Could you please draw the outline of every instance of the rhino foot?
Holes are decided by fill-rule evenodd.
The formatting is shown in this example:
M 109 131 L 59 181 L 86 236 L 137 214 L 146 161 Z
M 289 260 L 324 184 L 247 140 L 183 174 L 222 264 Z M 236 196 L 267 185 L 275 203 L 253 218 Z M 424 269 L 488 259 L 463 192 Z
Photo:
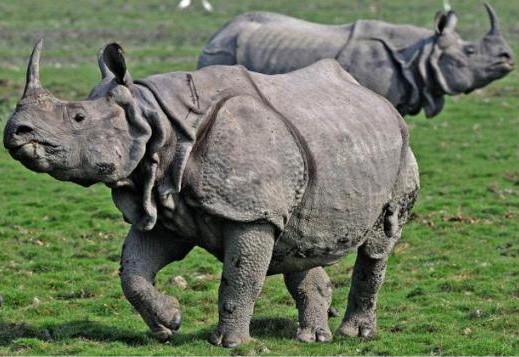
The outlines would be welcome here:
M 161 342 L 166 342 L 172 337 L 173 333 L 171 329 L 167 328 L 164 326 L 160 325 L 156 330 L 152 331 L 151 332 L 154 338 Z
M 360 337 L 365 339 L 369 339 L 373 338 L 376 334 L 376 324 L 373 316 L 369 316 L 364 318 L 352 317 L 347 318 L 342 322 L 337 331 L 337 335 L 341 336 L 356 337 Z
M 250 342 L 252 340 L 248 332 L 240 331 L 236 331 L 226 332 L 222 331 L 218 326 L 213 332 L 209 338 L 210 343 L 216 346 L 222 346 L 228 348 L 234 348 L 244 343 Z
M 332 295 L 332 284 L 323 267 L 316 267 L 305 271 L 284 273 L 285 284 L 296 303 L 298 313 L 299 327 L 296 336 L 297 340 L 305 342 L 328 342 L 332 340 L 332 334 L 328 326 L 328 318 Z
M 170 308 L 168 309 L 161 309 L 159 313 L 156 313 L 156 319 L 153 323 L 154 327 L 150 329 L 154 337 L 158 340 L 162 342 L 166 342 L 173 336 L 174 332 L 180 328 L 181 322 L 181 315 L 177 308 Z M 163 296 L 166 298 L 170 298 L 171 297 Z
M 332 341 L 333 337 L 331 332 L 328 327 L 318 327 L 316 328 L 308 328 L 298 329 L 296 337 L 298 341 L 307 342 L 328 342 Z

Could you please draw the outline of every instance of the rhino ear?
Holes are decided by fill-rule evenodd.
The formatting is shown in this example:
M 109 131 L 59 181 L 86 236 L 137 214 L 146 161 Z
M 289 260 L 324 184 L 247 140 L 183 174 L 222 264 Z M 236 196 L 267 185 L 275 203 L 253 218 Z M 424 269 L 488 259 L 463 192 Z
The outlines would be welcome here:
M 103 75 L 103 70 L 107 70 L 103 67 L 105 66 L 112 72 L 116 79 L 117 83 L 128 86 L 131 82 L 131 79 L 127 71 L 125 58 L 124 57 L 124 51 L 120 45 L 116 43 L 112 43 L 105 46 L 102 55 L 102 60 L 99 61 L 101 72 Z
M 104 47 L 99 50 L 98 55 L 98 63 L 99 69 L 101 73 L 101 79 L 109 78 L 113 78 L 114 76 L 112 72 L 110 70 L 105 62 L 104 57 L 104 53 L 105 47 Z
M 443 12 L 437 12 L 435 18 L 435 30 L 438 35 L 444 34 L 448 32 L 454 32 L 458 20 L 456 14 L 452 11 L 448 11 L 447 13 Z

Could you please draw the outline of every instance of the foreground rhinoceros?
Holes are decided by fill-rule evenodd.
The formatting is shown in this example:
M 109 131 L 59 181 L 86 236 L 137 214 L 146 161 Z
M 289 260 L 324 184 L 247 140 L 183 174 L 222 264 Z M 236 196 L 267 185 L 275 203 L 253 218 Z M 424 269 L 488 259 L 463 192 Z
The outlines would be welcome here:
M 433 117 L 443 109 L 444 96 L 470 92 L 506 75 L 514 68 L 514 54 L 500 32 L 499 20 L 492 7 L 486 4 L 492 27 L 479 43 L 463 41 L 455 31 L 457 18 L 453 11 L 437 14 L 435 21 L 436 31 L 405 25 L 395 25 L 373 20 L 360 20 L 350 25 L 336 26 L 316 24 L 278 14 L 259 12 L 240 15 L 220 29 L 209 41 L 199 58 L 199 68 L 217 64 L 241 64 L 253 71 L 268 74 L 284 73 L 305 67 L 321 59 L 334 58 L 363 85 L 387 98 L 402 115 L 416 114 L 423 109 L 427 117 Z
M 417 165 L 409 146 L 405 123 L 389 102 L 358 84 L 334 60 L 325 60 L 305 69 L 285 75 L 270 76 L 248 72 L 241 66 L 216 66 L 198 71 L 161 74 L 134 82 L 127 71 L 121 48 L 115 44 L 108 45 L 100 58 L 102 81 L 85 101 L 67 102 L 55 98 L 41 86 L 38 71 L 41 46 L 39 41 L 31 56 L 25 91 L 5 129 L 4 144 L 12 156 L 34 171 L 46 172 L 58 179 L 86 185 L 101 182 L 111 187 L 115 203 L 132 226 L 124 244 L 121 261 L 121 280 L 124 294 L 139 312 L 157 338 L 165 340 L 180 326 L 179 302 L 154 288 L 154 275 L 167 264 L 184 258 L 194 246 L 203 247 L 224 263 L 219 294 L 219 322 L 210 339 L 211 343 L 234 346 L 249 339 L 249 325 L 255 301 L 261 290 L 266 275 L 282 273 L 299 311 L 299 339 L 306 341 L 329 341 L 332 337 L 326 320 L 331 298 L 331 283 L 322 267 L 336 262 L 351 250 L 358 251 L 346 313 L 338 333 L 353 336 L 371 337 L 376 331 L 375 309 L 377 292 L 383 280 L 388 254 L 399 237 L 419 189 Z

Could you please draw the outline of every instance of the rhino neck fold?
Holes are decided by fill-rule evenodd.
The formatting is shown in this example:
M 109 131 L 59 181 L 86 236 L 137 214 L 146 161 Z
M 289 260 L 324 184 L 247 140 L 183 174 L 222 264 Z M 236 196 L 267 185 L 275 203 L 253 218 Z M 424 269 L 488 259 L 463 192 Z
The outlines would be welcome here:
M 402 115 L 416 115 L 423 109 L 427 118 L 435 116 L 442 110 L 444 101 L 443 96 L 450 91 L 445 90 L 439 78 L 443 78 L 436 65 L 438 55 L 438 50 L 436 44 L 436 35 L 423 39 L 402 50 L 393 49 L 388 43 L 381 41 L 391 55 L 394 62 L 400 69 L 401 74 L 408 86 L 408 93 L 405 102 L 395 106 Z
M 436 48 L 437 36 L 431 31 L 411 26 L 397 26 L 374 20 L 359 20 L 354 23 L 349 37 L 346 44 L 336 58 L 353 51 L 355 47 L 362 46 L 367 42 L 375 41 L 383 45 L 391 60 L 391 66 L 395 66 L 398 73 L 406 85 L 405 99 L 398 103 L 392 103 L 402 115 L 415 115 L 423 109 L 427 117 L 431 117 L 440 112 L 443 106 L 443 96 L 446 92 L 438 79 L 431 61 L 435 60 L 434 54 L 438 52 Z M 406 36 L 411 32 L 413 36 Z
M 416 59 L 415 67 L 413 71 L 415 74 L 420 98 L 414 107 L 413 111 L 409 111 L 409 114 L 417 114 L 423 108 L 426 117 L 430 118 L 436 115 L 442 110 L 444 101 L 443 97 L 444 93 L 438 83 L 431 63 L 432 57 L 438 36 L 434 35 L 425 39 L 424 39 L 420 45 Z
M 164 114 L 169 123 L 170 129 L 175 140 L 174 156 L 168 168 L 163 170 L 169 171 L 165 175 L 170 182 L 162 188 L 162 194 L 167 195 L 171 193 L 179 193 L 181 189 L 182 177 L 192 148 L 196 139 L 196 131 L 201 117 L 203 113 L 200 109 L 198 93 L 192 79 L 191 74 L 186 74 L 186 83 L 188 91 L 182 91 L 180 95 L 173 93 L 164 93 L 160 85 L 153 81 L 140 81 L 136 82 L 140 87 L 152 94 L 157 104 L 157 110 Z M 188 92 L 189 100 L 181 96 Z
M 132 173 L 128 179 L 121 181 L 112 186 L 112 196 L 117 207 L 122 211 L 125 218 L 138 229 L 146 231 L 154 228 L 158 217 L 158 207 L 167 215 L 174 215 L 178 205 L 184 172 L 203 120 L 211 110 L 212 101 L 202 103 L 191 73 L 180 74 L 160 75 L 140 81 L 135 81 L 135 94 L 140 105 L 140 109 L 152 130 L 152 134 L 146 146 L 146 154 L 138 166 Z
M 433 77 L 437 88 L 442 90 L 443 94 L 456 95 L 461 93 L 454 91 L 449 87 L 448 83 L 441 70 L 438 64 L 438 62 L 442 54 L 442 50 L 439 46 L 435 44 L 431 52 L 429 63 L 433 73 Z
M 143 158 L 128 178 L 110 185 L 113 199 L 116 205 L 123 214 L 126 220 L 140 230 L 145 231 L 152 230 L 157 221 L 157 200 L 161 198 L 156 192 L 160 182 L 169 182 L 166 177 L 168 160 L 166 156 L 173 151 L 178 140 L 168 118 L 160 107 L 151 91 L 136 85 L 134 89 L 133 94 L 138 104 L 138 110 L 151 129 L 151 135 L 146 144 L 146 150 Z

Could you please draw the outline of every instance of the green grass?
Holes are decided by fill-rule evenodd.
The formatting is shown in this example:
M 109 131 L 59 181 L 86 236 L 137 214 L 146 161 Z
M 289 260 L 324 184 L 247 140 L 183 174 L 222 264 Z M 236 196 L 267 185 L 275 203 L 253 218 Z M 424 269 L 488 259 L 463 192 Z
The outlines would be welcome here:
M 32 173 L 10 158 L 5 150 L 0 150 L 0 293 L 5 301 L 0 308 L 0 355 L 235 355 L 240 354 L 285 355 L 519 355 L 519 77 L 516 71 L 508 77 L 470 95 L 447 99 L 446 108 L 439 117 L 427 121 L 421 116 L 409 118 L 412 146 L 420 164 L 422 189 L 415 213 L 390 259 L 386 280 L 378 300 L 379 335 L 374 340 L 340 339 L 328 344 L 302 344 L 294 341 L 297 313 L 280 277 L 270 277 L 257 304 L 251 330 L 257 341 L 234 350 L 213 347 L 205 341 L 217 320 L 217 290 L 221 265 L 203 250 L 195 250 L 184 260 L 168 267 L 158 275 L 158 289 L 179 297 L 183 308 L 184 323 L 179 334 L 168 344 L 157 343 L 147 332 L 145 324 L 122 295 L 118 277 L 119 252 L 127 227 L 111 201 L 109 190 L 99 184 L 87 189 L 68 183 L 58 182 L 45 175 Z M 209 16 L 197 8 L 179 12 L 174 1 L 23 1 L 5 0 L 0 3 L 0 124 L 2 129 L 23 88 L 25 64 L 33 42 L 39 35 L 46 38 L 42 72 L 44 84 L 61 98 L 72 99 L 83 98 L 98 79 L 96 52 L 107 41 L 119 40 L 125 46 L 130 70 L 135 78 L 163 71 L 194 69 L 198 53 L 208 36 L 234 15 L 250 10 L 271 10 L 326 23 L 346 23 L 361 17 L 432 27 L 432 20 L 441 0 L 380 2 L 379 8 L 371 6 L 376 1 L 213 0 L 217 12 Z M 479 1 L 452 1 L 460 16 L 459 31 L 474 40 L 488 28 L 486 16 Z M 493 0 L 493 4 L 501 15 L 503 30 L 513 47 L 519 48 L 519 2 Z M 333 303 L 343 314 L 354 256 L 327 269 L 336 287 Z M 183 291 L 169 280 L 178 274 L 186 278 L 189 287 Z M 331 328 L 336 330 L 341 318 L 331 319 Z

